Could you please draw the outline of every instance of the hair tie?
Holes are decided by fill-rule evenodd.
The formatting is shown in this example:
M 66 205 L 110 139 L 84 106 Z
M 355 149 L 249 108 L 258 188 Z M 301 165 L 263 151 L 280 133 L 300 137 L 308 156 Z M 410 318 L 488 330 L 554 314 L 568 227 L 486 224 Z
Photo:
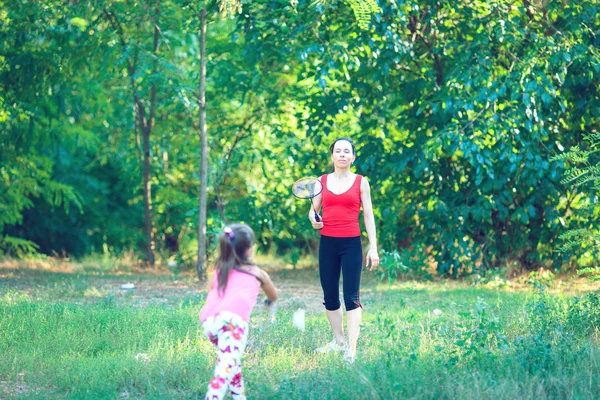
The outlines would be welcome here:
M 227 234 L 227 235 L 232 242 L 235 238 L 235 236 L 233 230 L 229 227 L 225 227 L 224 229 L 224 233 Z

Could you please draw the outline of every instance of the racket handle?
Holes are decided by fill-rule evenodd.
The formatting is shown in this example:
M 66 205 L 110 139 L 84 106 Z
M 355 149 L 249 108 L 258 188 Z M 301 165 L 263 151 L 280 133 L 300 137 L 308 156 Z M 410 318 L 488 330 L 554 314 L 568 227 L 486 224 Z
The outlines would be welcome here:
M 316 222 L 320 222 L 321 220 L 321 219 L 315 210 L 314 213 Z

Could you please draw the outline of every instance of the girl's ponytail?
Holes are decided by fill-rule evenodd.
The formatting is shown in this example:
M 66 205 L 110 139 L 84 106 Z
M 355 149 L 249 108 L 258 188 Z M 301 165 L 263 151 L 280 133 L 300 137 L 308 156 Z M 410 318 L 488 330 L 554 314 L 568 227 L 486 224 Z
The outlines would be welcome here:
M 221 293 L 225 290 L 229 276 L 232 270 L 241 268 L 240 266 L 252 263 L 249 259 L 249 249 L 251 249 L 254 243 L 254 233 L 247 225 L 241 224 L 233 224 L 224 228 L 223 232 L 219 239 L 219 256 L 216 263 L 216 270 L 218 273 L 218 289 Z

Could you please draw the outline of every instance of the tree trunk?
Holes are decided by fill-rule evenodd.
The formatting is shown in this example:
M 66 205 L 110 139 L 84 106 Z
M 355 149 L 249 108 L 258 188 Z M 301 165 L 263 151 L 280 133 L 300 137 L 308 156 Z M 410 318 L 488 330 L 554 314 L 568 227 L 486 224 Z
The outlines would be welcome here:
M 154 30 L 153 51 L 154 56 L 152 74 L 154 80 L 151 87 L 151 93 L 149 115 L 143 130 L 143 174 L 144 196 L 144 212 L 145 228 L 147 263 L 151 266 L 155 265 L 155 245 L 153 227 L 151 190 L 151 169 L 150 138 L 155 120 L 156 96 L 157 87 L 156 80 L 156 76 L 158 69 L 159 31 L 158 21 L 160 12 L 160 0 L 157 0 Z
M 128 74 L 132 90 L 134 107 L 136 115 L 136 123 L 135 133 L 141 132 L 142 136 L 142 171 L 144 206 L 144 229 L 146 241 L 146 251 L 147 261 L 150 266 L 154 266 L 155 258 L 154 252 L 155 248 L 153 229 L 151 191 L 151 171 L 150 138 L 154 123 L 156 104 L 156 96 L 157 88 L 156 81 L 153 81 L 151 88 L 151 96 L 148 114 L 146 116 L 146 109 L 140 97 L 137 84 L 134 78 L 137 66 L 137 57 L 132 58 L 128 55 L 126 57 Z M 115 30 L 120 42 L 124 54 L 129 54 L 128 47 L 124 30 L 120 22 L 115 14 L 104 8 L 103 11 L 109 22 Z M 159 39 L 160 30 L 158 24 L 158 19 L 160 12 L 160 0 L 157 0 L 156 5 L 155 16 L 153 50 L 154 57 L 152 75 L 155 80 L 158 69 L 158 61 Z
M 153 266 L 155 262 L 154 251 L 154 242 L 153 233 L 152 212 L 151 189 L 151 170 L 149 142 L 150 142 L 150 131 L 147 129 L 143 129 L 143 184 L 145 232 L 146 244 L 146 251 L 147 261 L 150 266 Z
M 198 258 L 197 271 L 199 279 L 202 280 L 206 277 L 206 231 L 207 209 L 207 188 L 208 166 L 208 154 L 206 124 L 206 104 L 205 100 L 206 70 L 206 6 L 201 10 L 200 21 L 200 88 L 198 101 L 199 105 L 200 143 L 201 149 L 200 172 L 199 220 L 198 231 Z

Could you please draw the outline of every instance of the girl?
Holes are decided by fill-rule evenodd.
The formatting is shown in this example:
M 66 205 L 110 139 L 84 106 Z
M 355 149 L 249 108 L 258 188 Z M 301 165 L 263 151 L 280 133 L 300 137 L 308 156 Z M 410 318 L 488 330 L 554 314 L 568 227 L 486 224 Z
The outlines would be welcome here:
M 361 206 L 363 210 L 364 222 L 370 246 L 366 258 L 366 266 L 372 270 L 379 265 L 376 237 L 376 232 L 369 185 L 366 178 L 351 172 L 350 168 L 356 158 L 354 146 L 349 138 L 339 138 L 331 146 L 331 158 L 334 168 L 333 173 L 322 175 L 320 180 L 324 188 L 320 195 L 314 198 L 313 202 L 316 212 L 322 207 L 323 217 L 317 222 L 312 207 L 309 213 L 309 218 L 314 228 L 321 230 L 319 254 L 319 271 L 327 317 L 333 332 L 334 340 L 316 351 L 322 352 L 346 350 L 344 357 L 350 363 L 354 362 L 362 315 L 362 306 L 359 299 L 362 259 L 361 233 L 358 219 Z M 340 273 L 343 273 L 343 295 L 346 311 L 348 335 L 348 347 L 344 346 L 343 314 L 339 297 Z
M 219 240 L 219 254 L 211 287 L 206 299 L 206 303 L 200 311 L 200 318 L 205 334 L 218 349 L 218 353 L 214 375 L 209 383 L 206 400 L 222 399 L 230 388 L 233 399 L 246 399 L 241 367 L 241 361 L 248 338 L 248 323 L 251 312 L 255 305 L 261 287 L 267 297 L 267 304 L 272 304 L 277 298 L 277 290 L 267 273 L 250 261 L 254 239 L 254 233 L 247 225 L 234 224 L 225 228 Z

